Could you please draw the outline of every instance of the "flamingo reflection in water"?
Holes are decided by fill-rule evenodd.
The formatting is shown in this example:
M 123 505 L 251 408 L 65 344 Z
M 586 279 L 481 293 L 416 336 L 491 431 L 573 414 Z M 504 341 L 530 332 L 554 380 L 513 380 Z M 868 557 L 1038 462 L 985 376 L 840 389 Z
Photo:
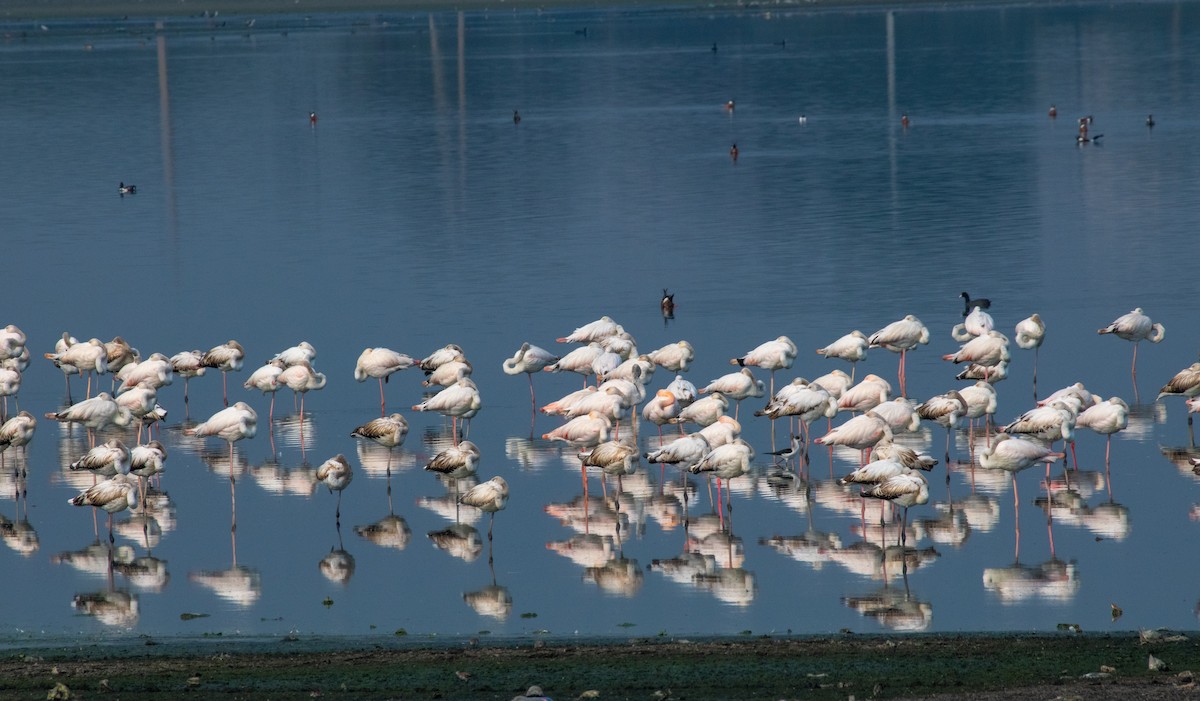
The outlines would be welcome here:
M 982 468 L 990 470 L 1002 470 L 1010 473 L 1012 482 L 1014 498 L 1014 519 L 1016 538 L 1016 551 L 1019 555 L 1020 530 L 1019 525 L 1019 498 L 1016 480 L 1016 473 L 1042 461 L 1046 467 L 1045 477 L 1048 493 L 1050 488 L 1049 469 L 1052 463 L 1065 457 L 1065 453 L 1055 452 L 1038 442 L 1005 434 L 998 434 L 991 443 L 980 454 L 979 461 Z M 1048 519 L 1048 530 L 1051 525 Z

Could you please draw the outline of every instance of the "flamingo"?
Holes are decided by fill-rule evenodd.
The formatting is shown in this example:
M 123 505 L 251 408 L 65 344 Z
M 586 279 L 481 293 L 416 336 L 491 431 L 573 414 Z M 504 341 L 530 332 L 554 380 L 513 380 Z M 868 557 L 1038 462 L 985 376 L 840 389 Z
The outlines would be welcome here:
M 454 480 L 467 478 L 475 474 L 479 463 L 481 453 L 477 445 L 468 440 L 463 440 L 458 445 L 452 446 L 436 454 L 423 468 Z
M 1046 482 L 1049 490 L 1049 466 L 1054 462 L 1065 457 L 1065 453 L 1053 451 L 1042 443 L 1001 433 L 980 453 L 980 465 L 985 469 L 997 469 L 1011 472 L 1014 495 L 1014 511 L 1018 507 L 1019 501 L 1017 492 L 1016 473 L 1038 462 L 1044 462 L 1046 467 Z
M 136 509 L 138 503 L 136 486 L 129 479 L 127 475 L 121 474 L 97 483 L 73 498 L 69 499 L 68 503 L 77 506 L 92 506 L 103 510 L 108 514 L 109 534 L 110 543 L 115 542 L 112 530 L 112 514 L 128 509 L 132 510 Z
M 740 412 L 740 401 L 747 398 L 764 396 L 766 389 L 763 382 L 754 378 L 752 371 L 747 367 L 743 367 L 738 372 L 726 374 L 712 381 L 698 391 L 702 394 L 717 392 L 736 402 L 735 411 L 735 419 Z
M 565 424 L 543 435 L 544 440 L 567 442 L 580 447 L 594 446 L 609 439 L 609 432 L 612 427 L 612 422 L 608 417 L 594 411 L 587 414 L 573 418 Z
M 559 361 L 559 357 L 540 347 L 525 341 L 512 358 L 504 360 L 502 364 L 503 371 L 509 375 L 527 374 L 531 396 L 531 406 L 536 407 L 536 398 L 532 380 L 533 374 L 542 371 L 548 366 Z
M 947 467 L 950 463 L 950 449 L 951 435 L 961 418 L 968 413 L 968 407 L 966 401 L 958 391 L 952 390 L 944 394 L 932 397 L 917 407 L 917 413 L 924 420 L 931 420 L 946 427 L 946 457 Z
M 965 317 L 963 323 L 955 325 L 951 332 L 952 338 L 960 343 L 969 341 L 974 338 L 985 334 L 994 329 L 994 320 L 991 315 L 976 307 Z
M 728 400 L 722 393 L 713 391 L 703 398 L 695 401 L 683 408 L 674 422 L 678 424 L 694 423 L 702 427 L 707 426 L 717 421 L 720 416 L 724 415 L 728 405 Z
M 1097 334 L 1114 334 L 1120 338 L 1134 343 L 1134 348 L 1131 372 L 1136 385 L 1136 369 L 1137 349 L 1140 341 L 1147 340 L 1157 344 L 1165 338 L 1165 329 L 1161 323 L 1153 323 L 1140 307 L 1128 313 L 1119 317 L 1107 326 L 1098 330 Z
M 472 374 L 473 368 L 470 363 L 465 361 L 453 361 L 440 365 L 428 375 L 421 383 L 424 387 L 438 386 L 443 388 L 455 384 L 460 376 L 468 376 Z
M 654 424 L 658 427 L 660 443 L 662 439 L 662 426 L 670 422 L 679 416 L 681 409 L 680 403 L 672 392 L 664 389 L 656 392 L 654 398 L 646 404 L 642 411 L 642 418 Z
M 852 383 L 856 367 L 856 363 L 865 359 L 870 344 L 866 335 L 858 329 L 844 335 L 825 347 L 815 351 L 826 358 L 839 358 L 852 364 L 852 372 L 850 376 Z
M 995 388 L 990 383 L 980 380 L 973 385 L 960 389 L 959 393 L 965 401 L 967 406 L 966 416 L 971 422 L 973 428 L 974 419 L 984 418 L 986 427 L 990 424 L 997 409 L 998 397 Z
M 487 481 L 473 487 L 458 498 L 458 503 L 474 507 L 488 513 L 490 517 L 488 535 L 489 543 L 492 539 L 495 513 L 506 508 L 509 492 L 508 483 L 501 476 L 496 476 Z
M 392 373 L 409 368 L 417 362 L 412 357 L 387 348 L 379 347 L 369 348 L 363 350 L 357 361 L 354 376 L 356 381 L 363 382 L 369 377 L 377 378 L 379 382 L 381 405 L 381 417 L 386 413 L 386 405 L 383 385 L 389 378 Z
M 282 362 L 285 366 L 289 366 L 304 362 L 312 363 L 317 353 L 313 345 L 306 341 L 302 341 L 295 346 L 290 347 L 274 355 L 270 360 L 278 361 Z
M 845 423 L 832 429 L 824 436 L 817 438 L 814 442 L 820 445 L 842 445 L 862 451 L 870 449 L 883 440 L 891 440 L 893 436 L 892 432 L 886 421 L 873 413 L 867 412 L 851 419 Z
M 838 400 L 837 404 L 839 411 L 849 411 L 853 413 L 869 411 L 875 407 L 889 400 L 891 389 L 890 384 L 882 378 L 874 374 L 868 374 L 862 381 L 846 390 Z
M 714 448 L 688 469 L 694 474 L 705 472 L 712 472 L 717 479 L 718 493 L 718 512 L 723 528 L 723 516 L 721 510 L 721 487 L 720 480 L 724 478 L 727 494 L 729 490 L 729 480 L 747 473 L 754 455 L 754 450 L 749 444 L 739 438 L 732 442 Z M 732 516 L 732 503 L 730 498 L 726 506 Z
M 676 373 L 685 372 L 689 369 L 689 365 L 694 358 L 694 349 L 691 343 L 685 340 L 681 340 L 662 347 L 648 354 L 649 360 L 665 370 Z
M 118 404 L 107 392 L 100 392 L 96 397 L 84 400 L 57 412 L 46 413 L 45 418 L 63 422 L 71 422 L 83 424 L 89 433 L 89 443 L 94 445 L 94 433 L 110 426 L 128 427 L 133 419 L 131 412 Z
M 582 375 L 586 387 L 588 376 L 594 373 L 593 364 L 605 351 L 598 343 L 589 343 L 588 345 L 577 348 L 563 356 L 558 360 L 544 367 L 543 371 L 552 373 L 565 372 L 572 372 Z
M 9 396 L 15 396 L 20 390 L 22 375 L 20 371 L 12 369 L 0 367 L 0 394 L 3 398 L 3 411 L 0 415 L 0 419 L 7 418 L 7 400 Z
M 23 410 L 0 425 L 0 452 L 10 447 L 24 447 L 31 441 L 36 430 L 37 420 L 30 412 Z
M 255 437 L 257 429 L 257 413 L 245 402 L 240 401 L 215 413 L 208 420 L 184 431 L 185 435 L 203 438 L 213 436 L 226 440 L 229 446 L 229 456 L 231 491 L 234 480 L 234 443 L 241 440 Z
M 130 473 L 131 452 L 120 439 L 111 439 L 105 443 L 90 450 L 81 458 L 71 463 L 68 469 L 75 470 L 85 470 L 97 475 L 109 477 L 119 474 L 124 475 Z
M 419 404 L 411 406 L 414 411 L 433 411 L 452 418 L 452 432 L 454 445 L 458 443 L 458 422 L 460 418 L 464 420 L 474 417 L 478 412 L 482 405 L 478 389 L 473 380 L 460 372 L 457 382 Z
M 575 329 L 571 334 L 555 339 L 560 343 L 589 343 L 621 333 L 625 330 L 608 316 L 602 316 L 601 318 Z
M 421 360 L 418 364 L 422 371 L 427 374 L 431 373 L 440 366 L 446 363 L 456 361 L 465 361 L 466 358 L 462 348 L 456 344 L 450 343 L 435 351 Z
M 54 353 L 46 353 L 45 357 L 53 361 L 55 365 L 61 367 L 68 366 L 76 368 L 81 372 L 87 374 L 88 380 L 86 397 L 90 399 L 91 376 L 94 371 L 97 375 L 108 373 L 107 352 L 103 343 L 95 337 L 85 342 L 73 344 L 63 351 Z
M 138 419 L 138 442 L 140 443 L 141 433 L 144 423 L 140 420 L 152 413 L 157 405 L 157 390 L 151 385 L 141 384 L 116 397 L 117 404 L 129 410 L 134 419 Z
M 601 443 L 587 451 L 578 453 L 581 461 L 581 476 L 584 484 L 585 500 L 587 496 L 587 484 L 586 467 L 598 467 L 604 475 L 614 475 L 618 477 L 618 485 L 621 475 L 632 474 L 636 471 L 635 461 L 639 458 L 639 452 L 636 445 L 614 440 L 610 440 Z M 604 480 L 602 476 L 602 487 L 604 487 Z
M 201 367 L 210 367 L 218 369 L 222 373 L 223 383 L 223 399 L 225 407 L 229 406 L 227 391 L 227 374 L 231 371 L 241 371 L 245 354 L 243 347 L 235 340 L 230 340 L 223 344 L 212 348 L 201 357 Z
M 696 434 L 704 437 L 710 448 L 713 449 L 734 441 L 741 434 L 741 424 L 731 417 L 721 416 L 717 421 L 696 432 Z
M 1106 436 L 1105 466 L 1109 464 L 1112 435 L 1128 427 L 1129 405 L 1119 397 L 1113 396 L 1106 401 L 1090 406 L 1077 416 L 1074 428 L 1087 428 Z
M 898 375 L 902 396 L 906 396 L 906 353 L 918 345 L 928 344 L 930 336 L 927 327 L 914 315 L 909 314 L 902 319 L 894 322 L 877 331 L 868 338 L 869 347 L 882 347 L 890 351 L 900 353 L 899 371 Z
M 183 377 L 185 381 L 185 408 L 189 403 L 188 383 L 191 378 L 201 376 L 205 373 L 206 369 L 202 364 L 203 353 L 198 350 L 183 351 L 174 355 L 169 358 L 173 372 Z
M 338 495 L 337 505 L 335 513 L 335 519 L 340 522 L 340 504 L 342 493 L 353 479 L 353 468 L 343 454 L 338 454 L 322 463 L 314 474 L 317 481 L 326 485 L 331 494 L 336 491 Z
M 993 385 L 1003 380 L 1007 379 L 1009 362 L 1002 362 L 993 367 L 987 367 L 972 363 L 956 375 L 956 379 L 967 381 L 984 380 Z
M 1027 411 L 1012 422 L 999 429 L 1000 434 L 1022 434 L 1032 436 L 1051 443 L 1060 440 L 1072 443 L 1072 453 L 1074 453 L 1074 430 L 1077 418 L 1075 404 L 1060 400 L 1056 400 L 1050 404 Z M 1073 461 L 1077 465 L 1073 454 Z
M 389 449 L 386 473 L 390 477 L 392 454 L 391 449 L 402 446 L 409 430 L 409 425 L 406 419 L 398 412 L 391 415 L 377 418 L 357 427 L 351 432 L 350 436 L 365 438 Z
M 281 385 L 279 379 L 285 367 L 281 361 L 272 360 L 255 370 L 247 379 L 242 386 L 246 389 L 256 389 L 265 394 L 271 394 L 271 403 L 269 409 L 269 421 L 273 420 L 273 410 L 276 394 Z
M 1200 361 L 1180 371 L 1167 382 L 1161 389 L 1156 399 L 1160 399 L 1166 396 L 1184 396 L 1190 400 L 1200 394 Z M 1188 416 L 1188 426 L 1192 425 L 1192 418 L 1190 410 Z
M 706 455 L 712 449 L 705 437 L 699 434 L 691 434 L 682 436 L 656 450 L 644 453 L 644 457 L 650 462 L 664 464 L 678 464 L 684 469 L 688 469 Z
M 774 381 L 775 371 L 781 369 L 787 369 L 791 367 L 798 352 L 797 346 L 786 336 L 779 336 L 775 340 L 762 343 L 741 357 L 730 359 L 730 364 L 742 367 L 749 366 L 756 366 L 769 371 L 771 376 L 769 391 L 774 396 Z
M 1045 338 L 1045 324 L 1039 314 L 1035 313 L 1018 322 L 1015 328 L 1015 340 L 1019 348 L 1027 350 L 1032 348 L 1035 352 L 1034 368 L 1033 375 L 1036 394 L 1036 384 L 1038 352 Z
M 327 383 L 327 377 L 322 373 L 316 372 L 308 362 L 301 360 L 297 364 L 285 367 L 276 379 L 277 383 L 282 386 L 286 386 L 293 391 L 294 397 L 300 395 L 300 417 L 304 416 L 304 400 L 308 391 L 323 389 Z
M 925 477 L 918 472 L 910 471 L 891 477 L 873 487 L 861 491 L 861 496 L 886 500 L 903 507 L 903 512 L 900 538 L 902 547 L 906 545 L 906 525 L 908 508 L 915 505 L 922 505 L 927 503 L 929 499 L 928 483 Z
M 870 411 L 887 422 L 893 433 L 911 433 L 919 430 L 921 417 L 918 411 L 916 403 L 906 398 L 899 397 L 883 402 L 874 407 Z
M 956 353 L 944 355 L 942 359 L 958 364 L 964 362 L 988 368 L 994 367 L 1002 363 L 1007 363 L 1010 359 L 1007 337 L 1002 333 L 993 329 L 966 342 Z
M 835 401 L 841 398 L 848 389 L 854 384 L 852 378 L 840 369 L 836 369 L 830 372 L 813 379 L 809 384 L 814 386 L 818 386 L 826 390 Z M 888 385 L 888 390 L 890 393 L 890 385 Z
M 146 494 L 143 481 L 163 471 L 168 454 L 166 447 L 159 440 L 151 440 L 145 445 L 137 445 L 130 450 L 130 456 L 129 473 L 137 477 L 139 481 L 140 501 L 144 503 Z
M 878 460 L 892 459 L 898 461 L 907 468 L 928 471 L 937 465 L 938 461 L 925 453 L 920 453 L 911 448 L 897 445 L 892 440 L 883 440 L 876 444 L 872 451 L 871 460 Z

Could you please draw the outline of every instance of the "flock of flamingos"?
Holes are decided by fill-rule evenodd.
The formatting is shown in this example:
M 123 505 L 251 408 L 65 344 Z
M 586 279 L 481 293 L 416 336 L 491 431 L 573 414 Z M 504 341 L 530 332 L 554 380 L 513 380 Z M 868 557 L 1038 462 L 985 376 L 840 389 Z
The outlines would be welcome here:
M 789 422 L 789 445 L 770 454 L 775 460 L 807 465 L 809 445 L 843 446 L 861 451 L 860 467 L 840 482 L 861 485 L 861 496 L 889 501 L 903 508 L 901 539 L 908 508 L 929 502 L 928 472 L 938 460 L 893 442 L 894 435 L 916 430 L 922 421 L 936 422 L 947 430 L 945 461 L 950 462 L 950 435 L 965 418 L 973 426 L 981 418 L 990 432 L 997 403 L 994 384 L 1006 377 L 1010 359 L 1009 336 L 995 328 L 987 300 L 973 300 L 964 291 L 964 319 L 951 333 L 963 345 L 943 359 L 967 366 L 957 377 L 976 382 L 918 403 L 907 398 L 905 372 L 906 353 L 930 341 L 929 329 L 911 314 L 869 335 L 856 330 L 815 352 L 851 363 L 851 374 L 839 369 L 812 380 L 798 378 L 776 389 L 775 372 L 793 367 L 799 348 L 783 335 L 730 360 L 737 369 L 698 388 L 683 377 L 695 355 L 691 344 L 683 340 L 641 355 L 632 336 L 606 315 L 556 340 L 577 347 L 561 355 L 527 342 L 502 367 L 508 375 L 527 375 L 532 408 L 538 409 L 533 377 L 540 372 L 571 372 L 583 376 L 583 388 L 540 407 L 542 413 L 563 417 L 564 423 L 541 437 L 578 447 L 585 491 L 588 467 L 613 477 L 630 473 L 639 459 L 716 477 L 721 515 L 721 484 L 748 472 L 756 451 L 741 437 L 741 400 L 769 397 L 755 415 Z M 96 483 L 69 501 L 108 512 L 111 542 L 112 514 L 137 508 L 146 480 L 162 470 L 167 451 L 149 430 L 164 414 L 156 393 L 179 375 L 186 382 L 212 368 L 222 373 L 225 408 L 185 432 L 227 441 L 232 465 L 233 443 L 256 435 L 258 415 L 245 401 L 228 404 L 227 374 L 243 369 L 245 350 L 233 340 L 204 352 L 155 353 L 143 360 L 124 339 L 77 341 L 66 333 L 44 357 L 64 372 L 69 398 L 71 374 L 87 378 L 87 398 L 43 418 L 85 426 L 91 448 L 69 467 L 94 473 Z M 354 379 L 379 383 L 381 416 L 354 429 L 352 435 L 392 449 L 403 445 L 409 426 L 402 413 L 387 414 L 384 383 L 392 373 L 415 367 L 426 373 L 425 386 L 442 388 L 411 410 L 436 412 L 452 419 L 453 445 L 432 457 L 425 468 L 457 480 L 475 475 L 481 452 L 469 439 L 469 422 L 483 405 L 468 361 L 459 347 L 451 343 L 420 360 L 386 348 L 366 348 L 357 360 Z M 1119 396 L 1103 400 L 1077 383 L 1057 391 L 1007 425 L 998 427 L 977 458 L 983 468 L 1011 472 L 1016 504 L 1016 472 L 1041 463 L 1046 466 L 1066 456 L 1052 447 L 1058 440 L 1074 449 L 1074 432 L 1085 427 L 1108 437 L 1127 427 L 1129 407 Z M 305 341 L 276 355 L 248 376 L 243 387 L 273 395 L 284 387 L 299 395 L 302 416 L 304 393 L 325 387 L 326 377 L 313 369 L 314 347 Z M 7 415 L 8 397 L 18 394 L 22 372 L 31 360 L 24 333 L 11 324 L 0 332 L 0 391 Z M 1134 342 L 1132 373 L 1136 376 L 1137 343 L 1162 341 L 1166 331 L 1138 308 L 1097 331 Z M 855 366 L 873 347 L 899 353 L 899 396 L 893 397 L 890 383 L 873 373 L 855 382 Z M 507 505 L 509 487 L 498 475 L 458 495 L 458 501 L 494 516 Z M 0 425 L 0 450 L 23 449 L 33 439 L 38 419 L 22 410 Z M 1158 394 L 1186 396 L 1189 414 L 1200 411 L 1200 361 L 1177 373 Z M 351 482 L 354 468 L 339 454 L 320 465 L 315 478 L 339 495 Z M 1036 353 L 1046 334 L 1045 324 L 1036 313 L 1015 325 L 1016 346 Z M 635 425 L 639 417 L 658 428 L 658 448 L 639 454 Z M 673 382 L 651 394 L 646 387 L 657 367 L 674 374 Z M 113 374 L 114 391 L 92 394 L 92 375 Z M 97 445 L 96 433 L 114 428 L 126 430 L 133 448 L 117 437 Z M 829 421 L 826 434 L 811 439 L 810 426 L 822 416 Z M 755 378 L 752 367 L 770 373 L 768 382 Z M 835 427 L 831 422 L 840 412 L 853 416 Z M 664 315 L 673 300 L 664 292 Z

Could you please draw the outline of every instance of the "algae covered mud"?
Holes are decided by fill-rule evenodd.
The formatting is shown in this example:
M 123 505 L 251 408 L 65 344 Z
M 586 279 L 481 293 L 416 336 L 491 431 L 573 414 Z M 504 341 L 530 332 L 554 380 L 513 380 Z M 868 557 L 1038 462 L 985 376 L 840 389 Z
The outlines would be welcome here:
M 12 699 L 44 699 L 55 688 L 63 699 L 111 695 L 125 700 L 228 697 L 243 699 L 513 699 L 535 684 L 554 699 L 794 699 L 905 698 L 970 695 L 973 699 L 1058 698 L 1119 699 L 1181 698 L 1195 694 L 1192 670 L 1200 670 L 1200 649 L 1195 636 L 1155 632 L 1149 634 L 993 636 L 871 636 L 587 642 L 525 640 L 483 645 L 477 639 L 417 644 L 390 638 L 325 639 L 156 641 L 149 639 L 115 645 L 69 646 L 7 651 L 0 663 L 0 695 Z M 1150 660 L 1162 662 L 1152 671 Z

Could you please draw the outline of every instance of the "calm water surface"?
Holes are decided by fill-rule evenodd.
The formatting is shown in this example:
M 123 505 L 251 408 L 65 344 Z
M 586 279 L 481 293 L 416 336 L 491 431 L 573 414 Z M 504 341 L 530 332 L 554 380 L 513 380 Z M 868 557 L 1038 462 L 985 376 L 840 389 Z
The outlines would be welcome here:
M 158 36 L 147 23 L 12 25 L 0 46 L 5 288 L 1 321 L 22 327 L 33 355 L 18 400 L 39 416 L 66 403 L 62 376 L 42 355 L 66 329 L 79 338 L 125 336 L 147 356 L 241 340 L 248 368 L 230 377 L 231 393 L 260 409 L 260 435 L 239 444 L 231 467 L 223 442 L 185 438 L 182 380 L 161 391 L 170 455 L 153 516 L 119 514 L 115 555 L 108 555 L 104 520 L 65 502 L 89 483 L 65 468 L 85 451 L 84 434 L 42 420 L 27 456 L 3 454 L 1 567 L 14 592 L 0 606 L 5 635 L 19 639 L 80 634 L 364 634 L 625 635 L 912 630 L 1050 630 L 1062 622 L 1093 630 L 1195 626 L 1200 572 L 1192 556 L 1200 504 L 1182 399 L 1153 400 L 1159 385 L 1197 358 L 1196 222 L 1200 213 L 1200 152 L 1191 117 L 1200 110 L 1200 8 L 1191 4 L 755 13 L 634 11 L 307 17 L 170 21 Z M 960 291 L 990 297 L 999 329 L 1039 311 L 1050 329 L 1037 365 L 1039 396 L 1076 381 L 1135 406 L 1129 429 L 1115 437 L 1107 475 L 1101 437 L 1081 433 L 1073 492 L 1058 493 L 1050 529 L 1038 470 L 1021 473 L 1016 513 L 1008 477 L 970 469 L 966 433 L 957 436 L 953 473 L 935 468 L 931 504 L 913 509 L 907 558 L 894 547 L 899 530 L 860 522 L 858 501 L 831 481 L 853 468 L 857 455 L 816 451 L 806 480 L 782 478 L 765 453 L 787 438 L 743 411 L 743 434 L 758 450 L 754 474 L 733 481 L 733 529 L 720 529 L 705 481 L 643 463 L 609 507 L 597 506 L 585 526 L 558 516 L 583 495 L 574 451 L 539 439 L 560 420 L 531 414 L 527 382 L 499 370 L 523 340 L 554 349 L 554 339 L 606 313 L 622 323 L 645 351 L 688 338 L 698 354 L 688 378 L 699 386 L 731 370 L 728 359 L 785 333 L 802 352 L 778 383 L 844 366 L 811 353 L 855 327 L 869 333 L 911 312 L 928 324 L 934 340 L 910 356 L 909 395 L 921 399 L 955 387 L 950 327 L 961 320 Z M 469 435 L 482 448 L 481 479 L 503 474 L 513 492 L 488 544 L 486 518 L 454 513 L 446 488 L 420 467 L 450 439 L 442 417 L 408 411 L 425 392 L 415 369 L 392 377 L 387 400 L 413 423 L 406 445 L 391 458 L 348 437 L 378 410 L 377 386 L 350 379 L 360 350 L 381 344 L 420 357 L 451 341 L 465 348 L 485 403 Z M 240 387 L 252 368 L 301 339 L 314 343 L 329 386 L 309 396 L 302 419 L 284 391 L 269 425 L 266 399 Z M 1168 328 L 1164 343 L 1140 347 L 1137 395 L 1129 372 L 1132 345 L 1094 331 L 1137 305 Z M 1010 378 L 999 385 L 1001 422 L 1033 406 L 1033 355 L 1015 348 Z M 335 498 L 312 482 L 316 465 L 344 452 L 357 470 L 335 522 Z M 187 414 L 203 419 L 222 406 L 219 376 L 193 381 Z M 578 376 L 537 376 L 540 405 L 580 387 Z M 857 371 L 895 379 L 897 356 L 875 349 Z M 1098 145 L 1075 146 L 1076 117 L 1091 114 Z M 944 433 L 931 425 L 911 440 L 940 455 Z M 661 288 L 677 293 L 674 320 L 658 313 Z M 388 540 L 361 536 L 372 523 L 391 530 Z M 137 196 L 117 197 L 119 180 L 138 184 Z M 644 447 L 658 443 L 652 425 L 641 426 Z M 651 393 L 672 379 L 661 369 L 650 381 Z M 108 602 L 102 613 L 85 614 L 88 599 Z

